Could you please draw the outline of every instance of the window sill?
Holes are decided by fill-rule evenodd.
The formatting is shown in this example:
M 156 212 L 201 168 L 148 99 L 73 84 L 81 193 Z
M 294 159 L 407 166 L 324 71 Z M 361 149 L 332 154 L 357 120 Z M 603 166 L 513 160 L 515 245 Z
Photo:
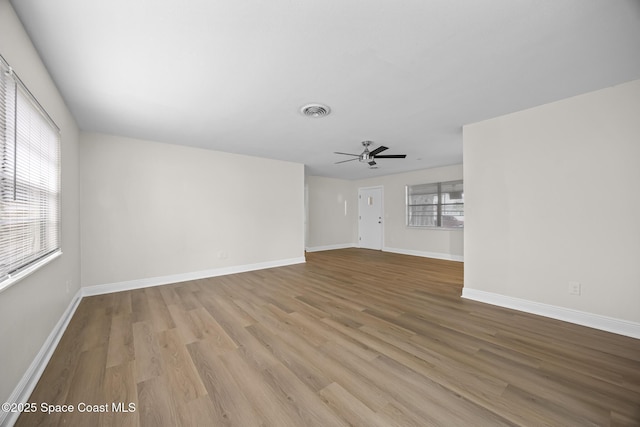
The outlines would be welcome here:
M 9 275 L 9 277 L 0 283 L 0 293 L 4 291 L 13 285 L 31 274 L 40 268 L 62 255 L 62 250 L 57 250 L 41 260 L 25 269 L 13 275 Z
M 404 226 L 409 229 L 422 230 L 444 231 L 463 231 L 465 227 L 453 227 L 453 228 L 429 226 Z

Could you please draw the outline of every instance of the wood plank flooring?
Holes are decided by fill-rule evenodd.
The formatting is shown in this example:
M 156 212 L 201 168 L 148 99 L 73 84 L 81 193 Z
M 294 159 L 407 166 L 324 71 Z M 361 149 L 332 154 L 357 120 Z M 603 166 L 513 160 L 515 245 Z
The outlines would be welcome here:
M 463 264 L 359 249 L 307 253 L 307 263 L 298 265 L 86 298 L 82 301 L 29 402 L 74 406 L 74 412 L 25 413 L 18 419 L 17 426 L 314 426 L 554 426 L 640 426 L 640 340 L 461 299 Z M 90 413 L 83 405 L 96 405 Z

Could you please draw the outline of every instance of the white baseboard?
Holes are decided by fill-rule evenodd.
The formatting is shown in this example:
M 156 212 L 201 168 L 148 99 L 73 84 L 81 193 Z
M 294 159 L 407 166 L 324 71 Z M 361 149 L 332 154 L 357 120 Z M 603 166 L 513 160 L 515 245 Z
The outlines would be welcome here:
M 468 288 L 463 288 L 462 297 L 473 300 L 498 306 L 517 310 L 546 317 L 581 325 L 634 338 L 640 339 L 640 324 L 633 322 L 556 306 L 502 295 Z
M 23 376 L 7 400 L 7 403 L 22 403 L 27 402 L 48 363 L 79 304 L 83 296 L 80 289 L 73 298 L 57 323 L 45 341 L 40 350 Z M 0 411 L 0 426 L 13 426 L 17 420 L 20 412 L 8 412 Z
M 345 243 L 343 244 L 338 244 L 322 246 L 311 247 L 307 247 L 306 250 L 308 252 L 314 252 L 339 249 L 352 248 L 356 247 L 356 245 L 352 243 Z
M 431 252 L 397 248 L 383 247 L 382 251 L 407 255 L 418 256 L 422 257 L 440 259 L 453 261 L 464 262 L 464 257 L 461 255 L 456 255 L 444 253 Z
M 82 288 L 82 296 L 90 296 L 143 288 L 163 285 L 181 282 L 225 275 L 241 273 L 251 271 L 284 266 L 302 263 L 306 261 L 304 257 L 285 259 L 258 263 L 227 267 L 206 270 L 158 277 L 139 279 L 114 283 L 89 286 Z
M 396 248 L 383 247 L 381 251 L 388 252 L 430 258 L 454 261 L 462 262 L 464 261 L 464 257 L 460 255 L 455 255 L 444 253 L 430 252 Z M 346 244 L 325 245 L 327 246 L 307 247 L 306 252 L 313 252 L 359 247 L 355 244 L 351 243 L 344 243 Z

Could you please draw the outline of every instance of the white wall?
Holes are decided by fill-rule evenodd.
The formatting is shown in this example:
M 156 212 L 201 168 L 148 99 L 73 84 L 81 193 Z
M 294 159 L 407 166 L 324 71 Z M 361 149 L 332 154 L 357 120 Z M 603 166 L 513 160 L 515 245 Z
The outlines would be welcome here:
M 79 288 L 80 282 L 78 183 L 78 128 L 13 10 L 8 1 L 0 0 L 0 52 L 61 129 L 61 215 L 62 227 L 61 242 L 63 255 L 39 270 L 0 293 L 0 402 L 5 402 L 16 387 L 75 295 Z
M 465 289 L 477 290 L 633 322 L 640 321 L 640 81 L 639 80 L 467 126 L 464 130 L 465 220 Z M 581 282 L 581 296 L 568 295 L 569 281 Z
M 357 230 L 354 226 L 357 220 L 357 191 L 353 181 L 313 176 L 307 176 L 308 201 L 307 199 L 308 220 L 307 251 L 356 246 L 357 238 Z
M 80 146 L 81 184 L 82 286 L 109 284 L 197 272 L 215 269 L 302 258 L 304 254 L 304 166 L 299 164 L 107 135 L 82 133 Z
M 309 218 L 307 248 L 312 249 L 328 249 L 349 246 L 357 246 L 358 238 L 358 229 L 357 202 L 358 188 L 378 186 L 382 186 L 384 193 L 384 250 L 409 254 L 455 260 L 462 260 L 464 249 L 463 230 L 418 229 L 405 227 L 405 185 L 447 181 L 462 179 L 463 168 L 461 164 L 445 167 L 428 169 L 355 181 L 351 181 L 311 176 L 307 177 Z M 348 215 L 344 215 L 344 200 L 348 203 Z

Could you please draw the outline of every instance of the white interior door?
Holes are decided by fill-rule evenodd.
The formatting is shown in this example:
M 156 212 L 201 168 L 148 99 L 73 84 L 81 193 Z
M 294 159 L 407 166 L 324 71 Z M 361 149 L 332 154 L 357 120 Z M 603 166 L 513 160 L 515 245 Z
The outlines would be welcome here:
M 381 250 L 383 242 L 383 191 L 382 187 L 373 187 L 371 188 L 363 188 L 359 189 L 359 247 L 371 249 Z

